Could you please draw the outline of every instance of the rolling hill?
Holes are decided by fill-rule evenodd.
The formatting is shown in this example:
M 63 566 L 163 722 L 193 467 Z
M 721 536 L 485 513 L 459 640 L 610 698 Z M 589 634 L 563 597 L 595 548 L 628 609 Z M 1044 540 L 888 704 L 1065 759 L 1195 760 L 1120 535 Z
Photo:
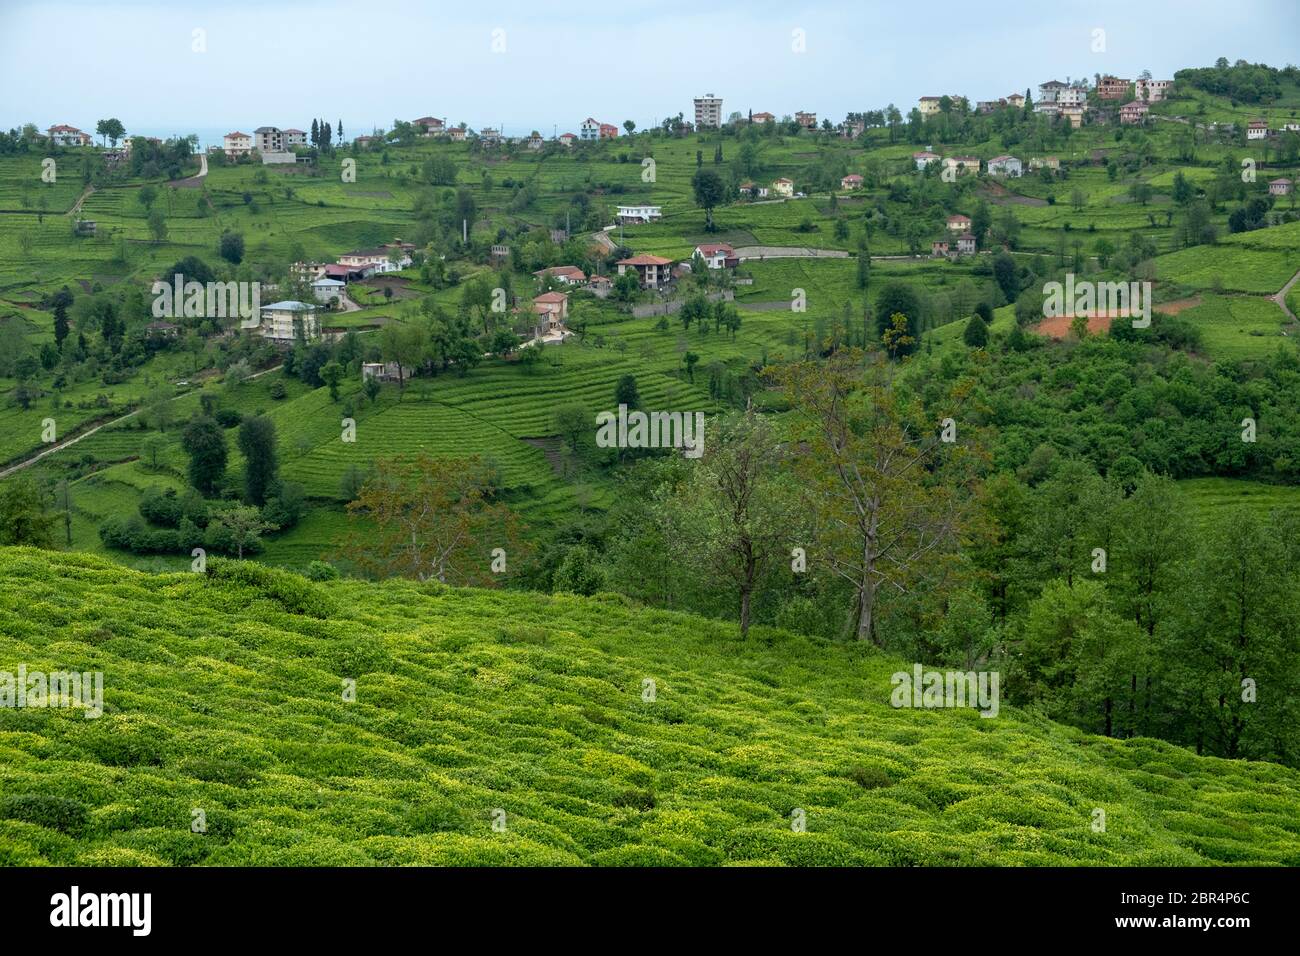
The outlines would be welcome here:
M 66 709 L 0 709 L 0 863 L 33 865 L 448 864 L 1125 865 L 1300 864 L 1300 773 L 1279 766 L 1204 758 L 1157 740 L 1092 737 L 1006 705 L 993 720 L 971 711 L 893 710 L 889 675 L 912 665 L 867 649 L 758 628 L 744 644 L 727 624 L 635 605 L 618 595 L 586 598 L 355 581 L 320 584 L 255 564 L 212 561 L 205 573 L 143 574 L 93 555 L 0 548 L 0 669 L 103 671 L 105 713 L 97 720 Z M 1105 832 L 1093 832 L 1096 809 L 1105 810 Z M 804 811 L 806 833 L 790 825 L 796 810 Z M 347 680 L 355 680 L 355 701 L 344 700 Z

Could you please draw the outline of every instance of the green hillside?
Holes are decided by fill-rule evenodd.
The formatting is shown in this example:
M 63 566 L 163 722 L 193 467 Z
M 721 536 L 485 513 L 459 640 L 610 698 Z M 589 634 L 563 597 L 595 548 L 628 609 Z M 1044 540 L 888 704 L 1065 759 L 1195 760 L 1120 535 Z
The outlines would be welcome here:
M 92 555 L 0 550 L 0 669 L 102 670 L 105 714 L 95 721 L 68 710 L 0 709 L 0 862 L 11 864 L 904 864 L 1300 864 L 1300 773 L 1274 765 L 1209 759 L 1152 739 L 1116 740 L 1090 736 L 1006 706 L 991 720 L 970 711 L 896 711 L 889 706 L 890 673 L 910 665 L 868 650 L 760 628 L 742 645 L 728 625 L 608 599 L 349 582 L 320 585 L 256 565 L 212 562 L 206 574 L 145 575 Z M 356 679 L 356 702 L 343 701 L 344 678 Z M 796 808 L 806 813 L 806 833 L 790 826 Z M 206 833 L 191 833 L 195 810 L 203 811 Z M 1092 831 L 1095 809 L 1105 810 L 1105 832 Z M 506 811 L 504 832 L 492 828 L 497 808 Z

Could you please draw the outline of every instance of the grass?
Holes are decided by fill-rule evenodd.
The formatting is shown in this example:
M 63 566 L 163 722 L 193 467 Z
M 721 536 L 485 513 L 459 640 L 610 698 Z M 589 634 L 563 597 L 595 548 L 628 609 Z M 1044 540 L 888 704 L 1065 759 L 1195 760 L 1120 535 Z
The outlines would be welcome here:
M 1263 519 L 1276 511 L 1291 511 L 1300 509 L 1300 488 L 1229 478 L 1198 478 L 1179 481 L 1179 486 L 1194 509 L 1200 523 L 1208 525 L 1230 511 L 1235 513 L 1240 509 L 1248 509 Z
M 1179 317 L 1192 323 L 1201 331 L 1202 349 L 1211 358 L 1230 361 L 1271 355 L 1280 344 L 1293 340 L 1297 330 L 1274 301 L 1263 297 L 1206 295 L 1201 303 L 1179 313 Z
M 889 707 L 890 674 L 908 665 L 854 645 L 831 644 L 761 627 L 743 644 L 728 624 L 633 606 L 620 597 L 585 598 L 344 581 L 324 586 L 253 565 L 211 562 L 207 573 L 142 574 L 84 554 L 0 549 L 0 659 L 6 668 L 100 670 L 104 676 L 104 716 L 90 721 L 74 710 L 0 709 L 0 861 L 12 865 L 361 865 L 392 864 L 1179 865 L 1300 863 L 1300 773 L 1274 765 L 1202 758 L 1163 742 L 1093 737 L 1004 705 L 995 720 L 968 711 L 899 711 Z M 204 811 L 207 833 L 191 833 L 192 810 Z M 1106 810 L 1106 832 L 1092 832 L 1093 809 Z M 806 814 L 807 833 L 792 831 L 794 810 Z M 355 702 L 344 701 L 344 680 L 356 680 Z M 491 826 L 496 810 L 505 811 L 504 832 Z

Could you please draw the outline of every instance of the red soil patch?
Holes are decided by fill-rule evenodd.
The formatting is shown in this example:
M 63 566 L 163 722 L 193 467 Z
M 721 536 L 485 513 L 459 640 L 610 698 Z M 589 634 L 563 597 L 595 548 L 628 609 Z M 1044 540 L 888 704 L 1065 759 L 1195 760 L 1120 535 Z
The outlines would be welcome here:
M 1056 316 L 1041 320 L 1035 330 L 1037 334 L 1063 340 L 1069 333 L 1074 320 L 1074 316 Z M 1114 318 L 1129 317 L 1118 313 L 1113 315 L 1101 310 L 1089 314 L 1087 327 L 1090 334 L 1108 331 Z M 1159 312 L 1169 315 L 1176 315 L 1182 311 L 1201 304 L 1201 298 L 1197 296 L 1168 302 L 1153 306 L 1153 312 Z
M 1200 305 L 1202 300 L 1199 296 L 1195 296 L 1159 304 L 1153 306 L 1153 311 L 1157 311 L 1169 315 L 1176 315 L 1182 311 Z

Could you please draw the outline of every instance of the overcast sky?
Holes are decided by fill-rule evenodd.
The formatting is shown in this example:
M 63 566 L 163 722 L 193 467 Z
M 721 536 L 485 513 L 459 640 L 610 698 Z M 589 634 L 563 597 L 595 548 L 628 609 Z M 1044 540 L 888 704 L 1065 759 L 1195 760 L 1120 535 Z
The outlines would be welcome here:
M 477 127 L 504 124 L 507 133 L 574 131 L 585 116 L 619 124 L 630 118 L 642 127 L 680 111 L 690 117 L 692 96 L 712 91 L 724 99 L 724 112 L 755 110 L 784 115 L 803 108 L 838 121 L 847 112 L 897 103 L 906 113 L 918 96 L 961 92 L 974 100 L 995 98 L 1045 81 L 1110 72 L 1130 78 L 1144 69 L 1165 78 L 1181 67 L 1209 65 L 1219 56 L 1283 66 L 1300 50 L 1300 4 L 1293 0 L 1210 0 L 1016 3 L 847 0 L 836 2 L 513 2 L 409 3 L 402 0 L 228 0 L 222 3 L 179 0 L 0 0 L 0 126 L 70 124 L 92 131 L 98 118 L 116 115 L 130 131 L 198 131 L 224 127 L 249 132 L 258 125 L 308 128 L 314 115 L 342 121 L 349 136 L 428 114 Z M 1104 31 L 1104 52 L 1093 52 L 1097 30 Z M 197 29 L 207 50 L 195 52 Z

